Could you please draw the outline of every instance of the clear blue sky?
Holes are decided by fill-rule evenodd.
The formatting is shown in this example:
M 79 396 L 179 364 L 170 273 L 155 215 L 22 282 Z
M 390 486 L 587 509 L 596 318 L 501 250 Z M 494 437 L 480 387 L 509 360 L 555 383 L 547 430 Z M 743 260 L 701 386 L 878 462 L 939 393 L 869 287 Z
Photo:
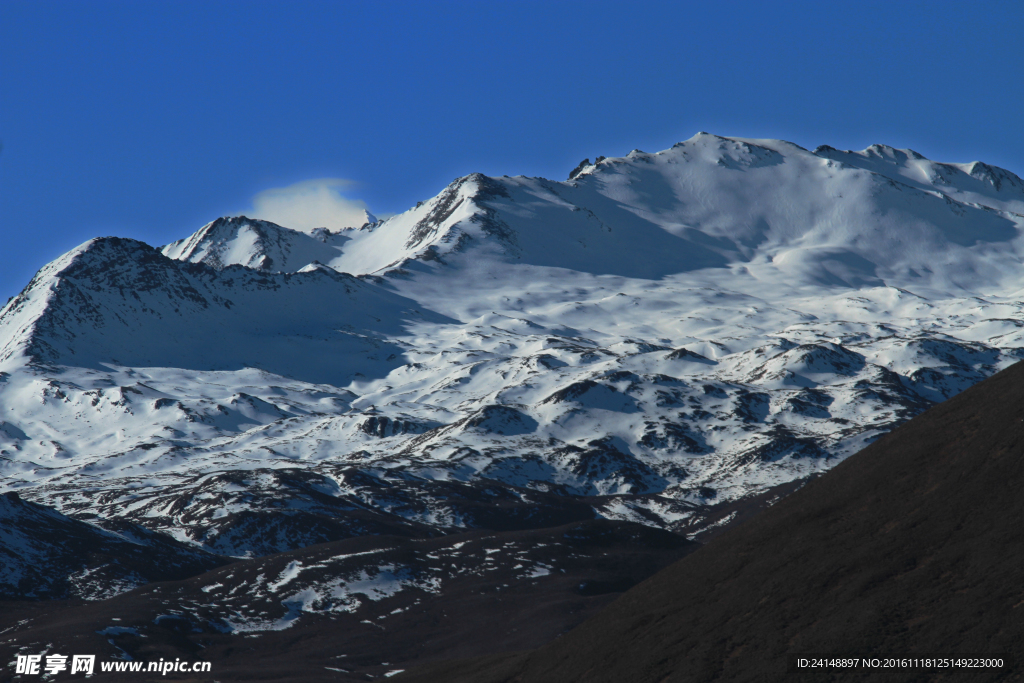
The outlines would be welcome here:
M 545 1 L 289 2 L 0 0 L 0 304 L 21 289 L 40 266 L 94 235 L 131 236 L 158 245 L 186 236 L 218 215 L 245 212 L 259 192 L 321 178 L 348 179 L 342 193 L 379 213 L 398 212 L 439 192 L 451 179 L 471 172 L 563 178 L 584 157 L 624 155 L 634 148 L 656 152 L 703 129 L 720 135 L 781 138 L 803 145 L 861 149 L 876 142 L 915 149 L 933 159 L 958 162 L 983 160 L 1024 175 L 1024 47 L 1024 2 L 743 2 Z

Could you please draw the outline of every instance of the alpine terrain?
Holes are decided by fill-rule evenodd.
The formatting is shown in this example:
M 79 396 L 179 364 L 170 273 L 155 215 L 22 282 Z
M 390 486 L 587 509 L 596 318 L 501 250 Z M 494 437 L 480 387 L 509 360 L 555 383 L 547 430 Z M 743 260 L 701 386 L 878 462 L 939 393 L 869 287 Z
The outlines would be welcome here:
M 313 662 L 324 679 L 392 673 L 404 661 L 536 647 L 579 622 L 620 593 L 737 522 L 795 490 L 906 421 L 1024 358 L 1024 180 L 983 163 L 940 163 L 884 144 L 853 151 L 700 134 L 665 151 L 583 161 L 565 180 L 467 175 L 403 214 L 340 230 L 300 231 L 243 216 L 219 218 L 188 237 L 160 248 L 116 236 L 93 239 L 45 266 L 0 312 L 0 591 L 17 619 L 0 625 L 0 647 L 40 651 L 73 624 L 115 656 L 155 659 L 190 647 L 230 653 L 235 644 L 345 626 L 331 657 Z M 525 596 L 503 623 L 460 621 L 465 638 L 423 647 L 451 612 L 480 617 L 484 596 L 498 604 L 510 590 Z M 46 625 L 30 600 L 60 607 L 62 630 Z

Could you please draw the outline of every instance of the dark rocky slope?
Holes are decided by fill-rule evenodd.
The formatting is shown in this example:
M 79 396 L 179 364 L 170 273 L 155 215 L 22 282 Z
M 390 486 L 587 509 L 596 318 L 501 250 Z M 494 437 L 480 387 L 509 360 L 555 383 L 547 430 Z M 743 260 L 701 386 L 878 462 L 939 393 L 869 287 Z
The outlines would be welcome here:
M 627 522 L 586 520 L 551 528 L 494 532 L 480 531 L 423 540 L 396 536 L 366 536 L 316 545 L 271 556 L 240 561 L 185 580 L 156 582 L 101 601 L 0 602 L 0 662 L 13 664 L 16 654 L 97 654 L 97 662 L 125 659 L 146 662 L 182 660 L 212 662 L 209 675 L 101 673 L 98 666 L 93 681 L 166 680 L 310 682 L 363 681 L 424 662 L 538 647 L 591 617 L 622 592 L 700 545 L 665 531 Z M 0 669 L 0 681 L 17 680 L 10 666 Z
M 231 562 L 231 558 L 222 557 L 185 544 L 125 520 L 108 520 L 105 528 L 68 517 L 50 508 L 23 500 L 14 491 L 0 495 L 0 605 L 10 600 L 101 599 L 150 582 L 182 579 Z
M 1018 364 L 922 414 L 777 504 L 624 594 L 597 616 L 540 649 L 527 653 L 447 663 L 400 674 L 395 681 L 444 681 L 453 683 L 628 682 L 821 680 L 993 681 L 1021 680 L 1024 649 L 1024 421 L 1024 364 Z M 797 653 L 846 654 L 1006 654 L 1012 664 L 1007 669 L 787 674 L 787 656 Z

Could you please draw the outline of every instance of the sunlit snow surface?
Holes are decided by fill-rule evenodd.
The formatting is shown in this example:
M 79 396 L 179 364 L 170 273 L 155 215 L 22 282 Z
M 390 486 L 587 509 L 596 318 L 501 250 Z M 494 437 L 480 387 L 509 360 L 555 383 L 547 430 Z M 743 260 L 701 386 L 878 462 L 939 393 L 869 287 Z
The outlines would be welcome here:
M 983 164 L 937 164 L 911 152 L 876 146 L 859 153 L 700 135 L 665 152 L 605 160 L 568 182 L 469 175 L 418 208 L 382 222 L 318 237 L 243 218 L 211 225 L 185 240 L 140 259 L 138 273 L 162 273 L 137 303 L 114 275 L 89 271 L 90 248 L 50 267 L 0 315 L 0 461 L 3 487 L 70 514 L 123 517 L 224 554 L 254 556 L 305 544 L 285 528 L 248 533 L 237 520 L 243 512 L 343 516 L 358 507 L 444 531 L 471 525 L 437 488 L 444 482 L 501 483 L 523 489 L 587 497 L 599 515 L 694 532 L 707 505 L 739 499 L 829 468 L 894 426 L 1018 360 L 1024 350 L 1023 186 L 1015 175 Z M 297 614 L 330 599 L 337 610 L 405 579 L 383 567 L 376 573 L 283 596 Z M 72 266 L 103 320 L 76 317 L 56 286 Z M 229 300 L 223 311 L 175 297 L 194 289 L 206 301 Z M 265 579 L 280 595 L 303 571 Z M 368 277 L 338 279 L 330 268 Z

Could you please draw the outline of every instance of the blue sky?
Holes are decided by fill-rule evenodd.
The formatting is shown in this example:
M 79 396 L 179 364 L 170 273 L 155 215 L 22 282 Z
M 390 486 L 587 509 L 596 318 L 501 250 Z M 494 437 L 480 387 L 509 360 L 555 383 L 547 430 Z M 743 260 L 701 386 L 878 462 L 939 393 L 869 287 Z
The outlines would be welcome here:
M 1019 2 L 728 2 L 483 1 L 265 2 L 138 2 L 2 0 L 0 12 L 0 303 L 21 289 L 37 268 L 92 236 L 121 235 L 159 245 L 186 236 L 220 214 L 294 212 L 299 204 L 341 214 L 364 206 L 379 214 L 400 212 L 468 173 L 540 175 L 562 180 L 581 159 L 663 149 L 702 130 L 722 135 L 787 139 L 810 148 L 823 144 L 858 150 L 877 142 L 914 149 L 935 160 L 960 162 L 982 160 L 1024 175 L 1024 86 L 1024 6 Z

